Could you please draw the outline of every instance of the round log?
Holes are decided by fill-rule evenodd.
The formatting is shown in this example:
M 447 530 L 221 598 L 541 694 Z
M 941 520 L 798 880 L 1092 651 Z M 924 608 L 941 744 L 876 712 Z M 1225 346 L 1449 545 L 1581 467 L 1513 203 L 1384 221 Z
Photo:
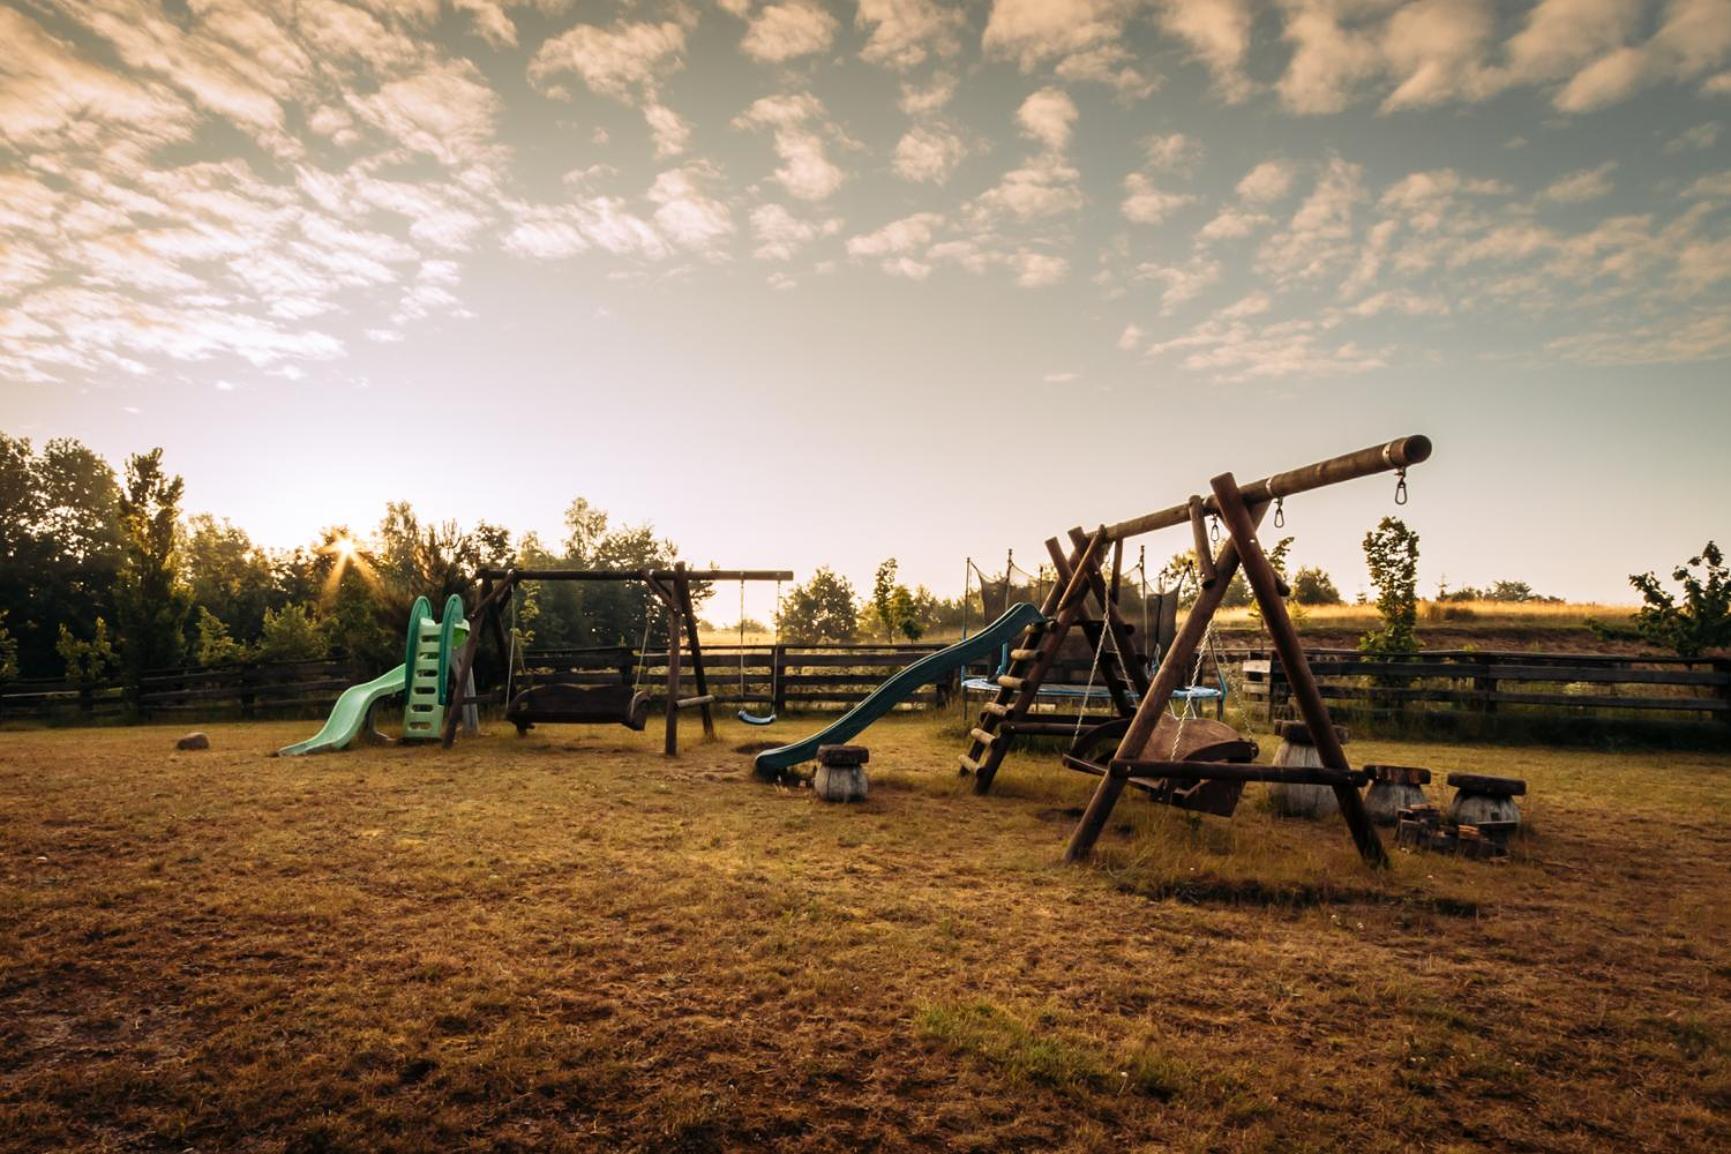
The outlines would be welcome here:
M 1272 783 L 1268 790 L 1274 812 L 1282 816 L 1316 819 L 1329 817 L 1339 813 L 1339 802 L 1331 786 L 1311 784 Z M 1300 720 L 1277 723 L 1276 730 L 1281 740 L 1274 759 L 1274 765 L 1297 767 L 1322 767 L 1323 763 L 1307 725 Z M 1337 739 L 1344 745 L 1348 740 L 1347 731 L 1338 725 L 1335 729 Z
M 821 764 L 816 769 L 813 781 L 814 791 L 819 798 L 827 802 L 847 803 L 866 800 L 869 784 L 865 767 L 859 764 L 838 766 Z

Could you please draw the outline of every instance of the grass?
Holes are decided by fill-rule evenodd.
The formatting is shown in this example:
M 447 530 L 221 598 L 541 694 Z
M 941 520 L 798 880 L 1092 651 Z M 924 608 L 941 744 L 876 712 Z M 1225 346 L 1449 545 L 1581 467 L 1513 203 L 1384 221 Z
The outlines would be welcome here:
M 844 808 L 753 781 L 738 745 L 767 735 L 724 720 L 720 740 L 665 761 L 654 733 L 564 728 L 462 741 L 454 750 L 388 747 L 293 761 L 265 758 L 306 724 L 211 726 L 212 751 L 180 754 L 164 728 L 8 732 L 0 745 L 0 1148 L 11 1150 L 1081 1150 L 1708 1149 L 1731 1145 L 1731 799 L 1731 756 L 1354 742 L 1355 758 L 1524 775 L 1531 834 L 1501 866 L 1401 854 L 1386 874 L 1366 873 L 1339 824 L 1280 822 L 1252 794 L 1229 823 L 1125 801 L 1092 869 L 1062 867 L 1058 853 L 1090 785 L 1033 752 L 1012 757 L 989 799 L 954 778 L 955 720 L 908 716 L 871 729 L 872 800 Z

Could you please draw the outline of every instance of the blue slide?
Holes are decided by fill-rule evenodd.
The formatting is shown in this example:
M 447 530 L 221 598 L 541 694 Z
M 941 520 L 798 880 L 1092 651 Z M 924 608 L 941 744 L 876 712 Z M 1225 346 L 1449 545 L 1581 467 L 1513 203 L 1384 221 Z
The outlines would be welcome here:
M 938 681 L 968 663 L 995 657 L 1002 646 L 1019 636 L 1028 626 L 1044 619 L 1038 608 L 1028 603 L 1016 603 L 982 632 L 917 660 L 882 683 L 871 694 L 830 725 L 808 738 L 760 753 L 755 760 L 756 772 L 768 776 L 813 758 L 820 745 L 845 743 L 927 684 Z

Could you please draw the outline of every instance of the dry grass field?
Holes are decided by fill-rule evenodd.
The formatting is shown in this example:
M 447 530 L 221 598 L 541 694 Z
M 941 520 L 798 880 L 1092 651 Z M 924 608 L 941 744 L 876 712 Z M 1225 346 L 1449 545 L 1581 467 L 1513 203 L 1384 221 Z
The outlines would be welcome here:
M 164 728 L 0 733 L 0 1146 L 8 1150 L 320 1151 L 325 1150 L 1702 1150 L 1731 1148 L 1731 756 L 1355 743 L 1358 759 L 1521 774 L 1530 782 L 1530 833 L 1505 865 L 1398 854 L 1391 872 L 1367 874 L 1338 823 L 1278 823 L 1252 796 L 1231 823 L 1176 815 L 1127 798 L 1095 868 L 1063 867 L 1058 852 L 1089 786 L 1031 751 L 1011 758 L 992 797 L 976 799 L 954 775 L 956 721 L 907 716 L 872 729 L 872 800 L 846 808 L 753 781 L 739 743 L 802 732 L 797 720 L 765 732 L 725 722 L 720 740 L 663 760 L 657 733 L 561 728 L 463 741 L 455 749 L 377 748 L 295 761 L 266 758 L 307 724 L 212 726 L 210 752 L 178 753 Z

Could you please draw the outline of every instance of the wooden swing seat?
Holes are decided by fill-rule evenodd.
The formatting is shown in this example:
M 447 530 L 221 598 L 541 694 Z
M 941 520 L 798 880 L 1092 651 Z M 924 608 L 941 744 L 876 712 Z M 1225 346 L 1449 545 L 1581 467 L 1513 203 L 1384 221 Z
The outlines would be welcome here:
M 620 724 L 635 731 L 645 730 L 650 704 L 649 697 L 628 684 L 591 686 L 550 683 L 530 687 L 516 694 L 507 707 L 506 719 L 516 726 L 520 735 L 537 723 L 588 724 Z
M 1144 746 L 1142 757 L 1163 761 L 1246 764 L 1255 762 L 1260 748 L 1224 722 L 1202 718 L 1180 719 L 1165 713 Z M 1130 784 L 1146 793 L 1152 800 L 1190 811 L 1229 817 L 1236 808 L 1244 789 L 1244 781 L 1206 780 L 1192 782 L 1163 779 L 1148 780 L 1132 778 Z M 1083 731 L 1064 760 L 1065 766 L 1102 776 L 1106 772 L 1105 761 L 1129 727 L 1130 718 L 1117 718 Z

